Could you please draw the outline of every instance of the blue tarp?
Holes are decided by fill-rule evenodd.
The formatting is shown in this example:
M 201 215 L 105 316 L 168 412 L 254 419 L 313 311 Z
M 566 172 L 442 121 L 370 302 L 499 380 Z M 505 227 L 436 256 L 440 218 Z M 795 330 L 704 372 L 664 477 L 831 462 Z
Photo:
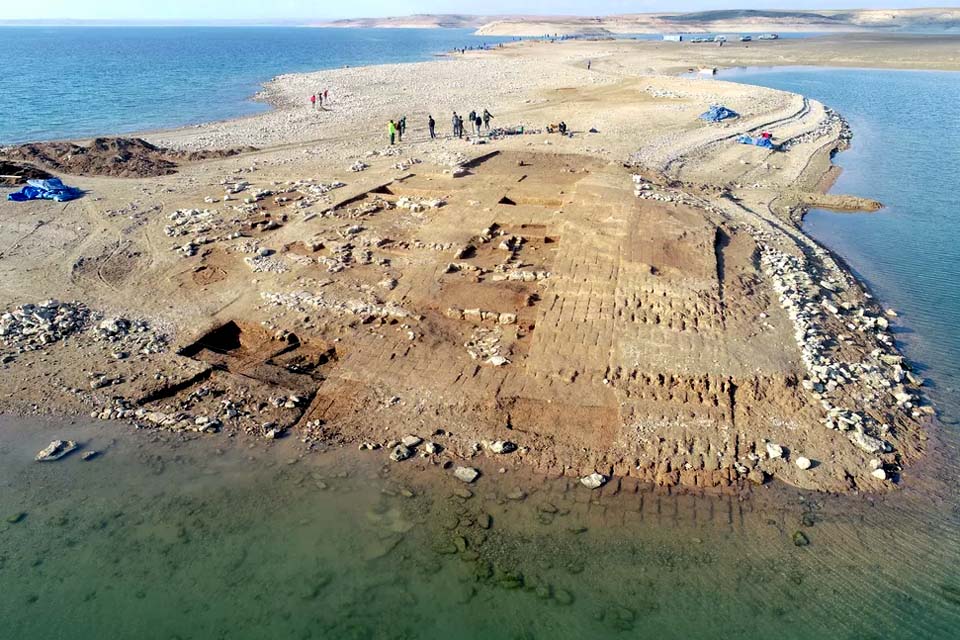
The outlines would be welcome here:
M 754 138 L 748 135 L 742 135 L 737 138 L 738 142 L 742 144 L 754 145 L 760 147 L 770 149 L 774 149 L 775 147 L 770 138 L 760 137 Z
M 700 119 L 711 122 L 719 122 L 726 119 L 739 117 L 739 114 L 726 107 L 718 105 L 712 105 L 708 111 L 700 115 Z
M 47 199 L 62 202 L 78 198 L 83 195 L 82 190 L 64 185 L 58 177 L 44 180 L 28 180 L 27 185 L 19 191 L 8 195 L 8 200 L 20 202 L 38 199 Z

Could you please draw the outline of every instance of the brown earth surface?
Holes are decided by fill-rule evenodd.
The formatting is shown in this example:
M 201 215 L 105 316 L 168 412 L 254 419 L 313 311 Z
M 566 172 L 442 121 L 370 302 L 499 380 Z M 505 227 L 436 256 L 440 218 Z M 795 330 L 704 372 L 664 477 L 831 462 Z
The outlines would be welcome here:
M 176 431 L 217 431 L 248 438 L 293 437 L 306 448 L 365 445 L 384 457 L 402 437 L 413 434 L 437 446 L 416 450 L 432 464 L 525 465 L 551 475 L 613 474 L 671 487 L 727 492 L 776 478 L 796 486 L 831 491 L 885 491 L 910 475 L 910 463 L 923 454 L 930 408 L 893 347 L 886 314 L 847 270 L 799 229 L 800 197 L 821 186 L 833 152 L 848 143 L 843 119 L 814 100 L 756 87 L 643 73 L 647 52 L 604 43 L 576 43 L 570 47 L 526 44 L 497 52 L 426 63 L 282 77 L 267 89 L 278 109 L 262 116 L 150 137 L 157 148 L 234 147 L 252 138 L 269 149 L 181 166 L 178 174 L 132 179 L 98 176 L 73 179 L 89 196 L 65 204 L 0 202 L 0 293 L 6 312 L 50 297 L 84 303 L 77 324 L 48 339 L 6 328 L 0 338 L 0 410 L 17 413 L 83 413 Z M 427 113 L 444 113 L 490 107 L 498 127 L 525 126 L 525 134 L 430 140 L 421 127 Z M 388 147 L 380 123 L 399 114 L 410 115 L 411 129 L 399 146 Z M 696 117 L 718 101 L 742 114 L 736 121 L 711 126 Z M 313 111 L 300 99 L 321 83 L 335 87 L 329 111 Z M 784 152 L 737 144 L 736 135 L 770 131 Z M 546 123 L 568 122 L 571 136 L 545 133 Z M 517 451 L 497 455 L 494 441 L 515 442 Z M 145 321 L 118 331 L 115 317 Z M 583 68 L 584 55 L 598 62 L 591 73 Z M 828 362 L 830 374 L 810 368 Z
M 28 163 L 0 160 L 0 186 L 14 186 L 22 183 L 30 179 L 45 179 L 51 177 L 51 174 Z
M 12 162 L 25 162 L 41 166 L 50 170 L 71 175 L 112 176 L 129 178 L 168 175 L 176 172 L 180 163 L 225 157 L 253 151 L 252 147 L 223 150 L 211 150 L 188 152 L 158 147 L 140 138 L 96 138 L 88 144 L 79 144 L 71 142 L 49 142 L 31 143 L 0 149 L 0 157 Z

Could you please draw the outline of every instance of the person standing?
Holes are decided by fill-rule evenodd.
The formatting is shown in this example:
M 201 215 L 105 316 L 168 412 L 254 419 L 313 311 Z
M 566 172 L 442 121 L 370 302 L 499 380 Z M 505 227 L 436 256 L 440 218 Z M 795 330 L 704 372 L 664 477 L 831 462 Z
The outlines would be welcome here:
M 471 124 L 471 128 L 474 129 L 476 124 L 476 117 L 477 115 L 475 110 L 471 110 L 471 111 L 468 115 L 468 120 Z
M 388 125 L 388 129 L 390 144 L 392 147 L 395 143 L 395 139 L 397 132 L 397 128 L 395 122 L 391 119 Z
M 435 121 L 431 114 L 428 117 L 428 124 L 429 134 L 431 139 L 436 139 L 435 130 Z
M 323 97 L 324 101 L 328 103 L 328 90 L 326 87 L 323 91 Z
M 587 70 L 590 71 L 592 66 L 592 62 L 593 61 L 589 60 L 587 62 Z
M 494 116 L 486 109 L 484 109 L 482 116 L 485 129 L 489 132 L 490 128 L 490 121 Z
M 453 111 L 452 119 L 452 123 L 453 137 L 459 137 L 458 124 L 459 118 L 457 113 Z
M 474 125 L 475 127 L 477 138 L 481 135 L 483 121 L 481 115 L 477 114 L 475 117 Z
M 404 115 L 400 120 L 398 124 L 399 134 L 400 132 L 399 139 L 402 143 L 402 138 L 406 131 L 406 116 Z
M 313 109 L 316 109 L 316 104 L 317 98 L 316 94 L 312 94 L 310 97 L 310 101 Z

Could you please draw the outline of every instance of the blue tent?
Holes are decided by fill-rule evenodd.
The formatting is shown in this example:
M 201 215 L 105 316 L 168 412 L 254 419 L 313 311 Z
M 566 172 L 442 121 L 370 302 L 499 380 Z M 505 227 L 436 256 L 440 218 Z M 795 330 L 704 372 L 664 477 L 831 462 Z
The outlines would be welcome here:
M 762 136 L 754 138 L 748 135 L 742 135 L 737 138 L 737 142 L 742 144 L 753 145 L 764 148 L 774 150 L 775 146 L 770 138 L 767 138 Z
M 708 111 L 700 115 L 700 119 L 710 122 L 719 122 L 726 119 L 739 117 L 739 114 L 726 107 L 718 105 L 712 105 Z
M 72 200 L 78 198 L 83 195 L 83 191 L 77 188 L 66 186 L 57 177 L 44 180 L 28 180 L 26 185 L 20 191 L 8 194 L 8 200 L 19 202 L 38 199 L 46 199 L 61 202 Z

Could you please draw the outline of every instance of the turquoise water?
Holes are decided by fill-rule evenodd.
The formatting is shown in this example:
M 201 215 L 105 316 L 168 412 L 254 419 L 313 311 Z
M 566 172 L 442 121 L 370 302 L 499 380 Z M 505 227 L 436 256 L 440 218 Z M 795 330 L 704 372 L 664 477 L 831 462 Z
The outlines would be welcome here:
M 810 211 L 805 220 L 805 230 L 846 260 L 887 306 L 899 311 L 896 335 L 917 367 L 931 382 L 929 392 L 948 423 L 955 424 L 960 416 L 960 175 L 960 73 L 875 70 L 790 68 L 777 70 L 753 69 L 725 72 L 722 78 L 805 94 L 838 110 L 850 123 L 854 133 L 853 148 L 837 155 L 834 162 L 844 169 L 832 191 L 880 199 L 887 207 L 877 214 L 841 214 L 819 210 Z
M 277 75 L 351 66 L 421 61 L 459 47 L 475 47 L 509 41 L 514 38 L 475 37 L 470 30 L 334 29 L 263 27 L 0 27 L 0 58 L 3 62 L 0 90 L 0 144 L 159 129 L 248 115 L 268 108 L 250 99 L 264 82 Z

